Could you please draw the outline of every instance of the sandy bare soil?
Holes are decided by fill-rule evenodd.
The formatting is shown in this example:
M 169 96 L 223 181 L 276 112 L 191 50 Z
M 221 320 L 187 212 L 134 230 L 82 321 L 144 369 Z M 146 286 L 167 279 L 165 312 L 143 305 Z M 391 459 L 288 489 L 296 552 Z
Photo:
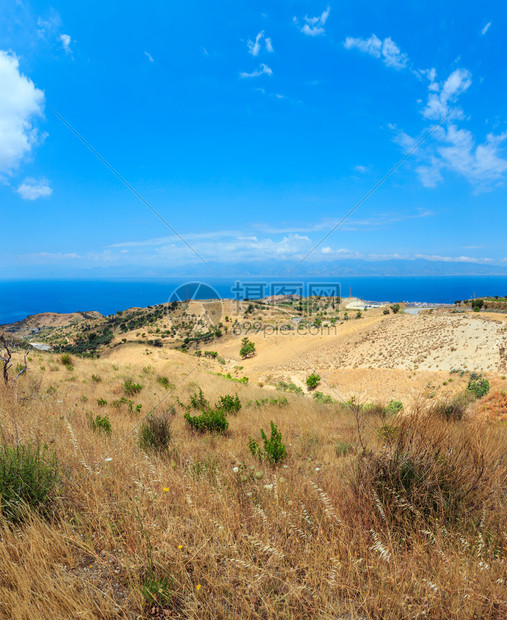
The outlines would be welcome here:
M 507 329 L 504 323 L 467 315 L 435 314 L 393 316 L 386 318 L 376 325 L 331 343 L 315 348 L 307 354 L 306 361 L 320 369 L 354 368 L 444 371 L 459 368 L 478 371 L 504 372 L 506 368 Z M 295 361 L 286 367 L 287 370 L 303 370 L 301 362 Z

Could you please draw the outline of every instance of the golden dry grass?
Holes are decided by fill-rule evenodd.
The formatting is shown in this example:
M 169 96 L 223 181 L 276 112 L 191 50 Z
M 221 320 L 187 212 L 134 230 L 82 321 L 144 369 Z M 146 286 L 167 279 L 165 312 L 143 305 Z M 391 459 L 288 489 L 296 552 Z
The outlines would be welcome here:
M 360 423 L 367 454 L 362 457 L 353 414 L 338 405 L 322 405 L 302 396 L 288 395 L 289 405 L 246 406 L 247 401 L 279 394 L 239 384 L 206 373 L 189 355 L 177 360 L 155 360 L 139 347 L 137 360 L 114 366 L 109 360 L 74 360 L 74 370 L 67 370 L 50 354 L 34 354 L 30 373 L 14 387 L 1 387 L 0 412 L 4 442 L 42 441 L 54 449 L 62 466 L 63 490 L 49 522 L 35 516 L 17 528 L 2 525 L 0 552 L 0 615 L 6 618 L 104 618 L 157 616 L 199 618 L 502 618 L 507 612 L 505 580 L 505 460 L 505 426 L 472 417 L 455 425 L 430 417 L 421 417 L 430 436 L 443 438 L 435 449 L 448 444 L 481 455 L 486 466 L 480 506 L 473 505 L 456 522 L 428 519 L 417 522 L 409 506 L 385 505 L 357 472 L 370 456 L 389 452 L 376 430 L 386 422 L 370 415 Z M 199 386 L 213 403 L 219 395 L 238 393 L 244 408 L 231 418 L 226 436 L 198 435 L 186 428 L 176 397 L 185 402 Z M 144 414 L 166 397 L 157 410 L 176 404 L 170 451 L 164 458 L 140 450 L 134 429 Z M 287 446 L 288 459 L 275 469 L 253 460 L 247 448 L 249 435 L 259 439 L 259 428 L 268 429 L 271 419 L 278 425 Z M 112 400 L 120 398 L 126 377 L 144 385 L 140 394 L 131 398 L 142 406 L 142 415 L 109 406 Z M 114 431 L 110 438 L 92 431 L 88 416 L 108 413 Z M 337 442 L 353 444 L 347 456 L 337 455 Z M 156 380 L 161 374 L 177 387 L 168 391 Z M 143 583 L 154 595 L 150 603 L 142 593 Z M 98 407 L 97 398 L 108 400 L 108 406 Z M 100 375 L 101 382 L 93 382 L 92 374 Z

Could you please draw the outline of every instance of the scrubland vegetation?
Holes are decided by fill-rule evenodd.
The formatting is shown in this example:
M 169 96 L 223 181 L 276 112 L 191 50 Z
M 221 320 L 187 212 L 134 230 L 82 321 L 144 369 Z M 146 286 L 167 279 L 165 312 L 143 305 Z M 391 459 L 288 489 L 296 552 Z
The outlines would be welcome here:
M 96 360 L 36 353 L 28 370 L 16 383 L 0 386 L 1 447 L 0 452 L 1 535 L 0 556 L 0 615 L 5 618 L 144 617 L 241 618 L 501 618 L 506 616 L 506 424 L 496 411 L 507 411 L 503 393 L 488 394 L 482 377 L 471 378 L 470 389 L 448 402 L 427 401 L 370 403 L 348 402 L 307 395 L 288 382 L 268 394 L 258 386 L 235 382 L 200 369 L 198 359 L 183 355 L 181 365 L 167 362 L 155 368 Z M 217 425 L 189 422 L 201 418 L 226 421 Z

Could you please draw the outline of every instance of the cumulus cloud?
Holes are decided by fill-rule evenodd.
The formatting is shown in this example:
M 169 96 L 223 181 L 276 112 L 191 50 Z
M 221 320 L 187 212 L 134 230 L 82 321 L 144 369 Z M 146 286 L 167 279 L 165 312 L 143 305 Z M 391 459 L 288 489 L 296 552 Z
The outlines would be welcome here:
M 70 35 L 66 34 L 60 34 L 61 35 L 59 37 L 63 48 L 66 54 L 72 54 L 71 43 L 71 39 Z
M 38 131 L 34 124 L 34 119 L 43 114 L 44 98 L 44 93 L 39 89 L 35 87 L 32 81 L 20 72 L 18 58 L 12 52 L 0 51 L 0 111 L 0 176 L 11 174 L 18 166 L 24 157 L 28 155 L 40 138 Z
M 300 28 L 301 32 L 309 36 L 317 36 L 325 34 L 325 30 L 324 26 L 328 18 L 330 11 L 329 5 L 320 15 L 315 17 L 304 16 L 304 23 L 301 27 L 299 21 L 296 16 L 293 19 L 294 23 Z
M 16 191 L 24 200 L 35 200 L 42 197 L 49 197 L 52 193 L 52 189 L 46 180 L 36 180 L 32 178 L 26 178 L 19 186 Z
M 373 34 L 368 38 L 361 38 L 347 37 L 343 44 L 346 49 L 355 49 L 379 59 L 381 58 L 385 65 L 397 69 L 402 69 L 408 66 L 409 60 L 407 55 L 401 51 L 398 45 L 389 37 L 382 40 Z
M 250 73 L 245 72 L 241 72 L 240 75 L 241 78 L 251 78 L 258 77 L 265 74 L 269 76 L 271 76 L 273 72 L 271 68 L 265 64 L 263 62 L 259 67 L 259 68 Z

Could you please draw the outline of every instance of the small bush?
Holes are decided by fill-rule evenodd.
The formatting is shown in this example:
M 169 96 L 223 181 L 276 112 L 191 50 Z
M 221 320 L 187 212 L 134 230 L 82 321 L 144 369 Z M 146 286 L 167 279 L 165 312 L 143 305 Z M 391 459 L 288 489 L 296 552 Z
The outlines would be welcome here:
M 124 396 L 119 399 L 113 400 L 111 403 L 112 406 L 117 409 L 121 409 L 124 405 L 128 408 L 129 412 L 132 412 L 133 408 L 133 401 Z
M 467 387 L 467 391 L 473 393 L 477 399 L 481 398 L 487 394 L 490 390 L 490 385 L 488 380 L 484 378 L 473 378 L 471 377 L 468 383 Z
M 97 401 L 98 407 L 103 407 L 107 405 L 107 401 L 105 399 L 101 398 L 97 399 Z
M 220 397 L 216 407 L 223 410 L 225 414 L 237 414 L 242 406 L 239 398 L 237 394 L 234 397 L 229 395 L 223 396 Z
M 249 450 L 252 455 L 260 460 L 264 459 L 274 466 L 286 458 L 286 448 L 282 441 L 282 436 L 275 425 L 271 420 L 271 435 L 269 440 L 262 428 L 260 432 L 263 442 L 263 449 L 256 440 L 249 438 L 248 444 Z
M 173 386 L 167 377 L 163 376 L 158 376 L 157 378 L 157 382 L 163 387 L 166 389 L 169 389 L 173 387 Z
M 190 400 L 190 405 L 193 409 L 200 410 L 209 409 L 210 406 L 209 403 L 205 397 L 201 388 L 199 388 L 199 393 L 191 395 Z
M 315 373 L 311 373 L 306 379 L 306 384 L 309 390 L 313 390 L 314 389 L 319 385 L 320 381 L 320 377 L 319 375 Z
M 383 506 L 383 519 L 404 529 L 433 524 L 437 516 L 442 526 L 446 523 L 462 523 L 465 519 L 474 518 L 481 514 L 485 501 L 491 496 L 493 479 L 488 473 L 490 469 L 494 471 L 498 466 L 497 456 L 477 437 L 476 428 L 460 425 L 452 427 L 436 418 L 420 414 L 404 418 L 396 429 L 389 446 L 384 446 L 383 451 L 362 453 L 358 459 L 353 489 L 362 498 L 359 505 L 364 507 L 366 501 L 375 508 L 375 504 Z
M 139 431 L 139 441 L 140 447 L 144 450 L 151 450 L 160 453 L 166 451 L 169 447 L 171 437 L 170 426 L 170 421 L 167 415 L 161 415 L 157 416 L 152 414 L 147 417 L 145 421 L 141 425 Z
M 132 396 L 138 393 L 142 390 L 143 386 L 139 384 L 137 384 L 131 380 L 126 380 L 123 387 L 125 395 L 128 396 Z
M 386 417 L 400 413 L 403 408 L 403 403 L 399 401 L 393 400 L 391 400 L 385 408 L 384 411 L 384 416 Z
M 92 374 L 91 377 L 92 381 L 96 383 L 100 383 L 102 380 L 100 375 L 96 374 Z
M 165 606 L 171 603 L 174 597 L 173 587 L 173 583 L 168 577 L 156 577 L 152 575 L 144 579 L 141 585 L 141 592 L 144 598 L 149 605 Z
M 192 416 L 189 412 L 185 413 L 184 417 L 188 425 L 195 430 L 202 433 L 205 432 L 224 434 L 227 430 L 229 425 L 224 412 L 222 409 L 212 409 L 203 411 L 201 415 L 196 416 Z
M 468 405 L 467 398 L 459 397 L 446 400 L 437 403 L 431 410 L 434 414 L 448 421 L 457 421 L 462 420 L 467 410 Z
M 389 315 L 390 313 L 389 308 L 384 308 L 383 313 L 385 315 Z
M 316 391 L 313 395 L 314 399 L 318 401 L 319 403 L 324 404 L 331 404 L 334 402 L 332 397 L 328 395 L 326 395 L 319 391 Z
M 112 428 L 111 423 L 108 416 L 106 415 L 102 417 L 98 414 L 95 419 L 90 418 L 90 423 L 93 430 L 96 431 L 103 432 L 105 435 L 110 436 L 112 432 Z
M 45 514 L 58 489 L 59 466 L 55 455 L 48 453 L 46 446 L 29 444 L 13 446 L 4 444 L 0 448 L 0 505 L 2 518 L 15 523 L 21 522 L 26 516 L 30 509 Z
M 277 390 L 289 392 L 298 394 L 302 394 L 304 393 L 302 388 L 291 382 L 287 382 L 281 381 L 277 384 L 276 388 Z
M 73 370 L 74 366 L 73 364 L 73 360 L 70 354 L 66 353 L 65 353 L 60 356 L 60 361 L 63 366 L 68 370 Z

